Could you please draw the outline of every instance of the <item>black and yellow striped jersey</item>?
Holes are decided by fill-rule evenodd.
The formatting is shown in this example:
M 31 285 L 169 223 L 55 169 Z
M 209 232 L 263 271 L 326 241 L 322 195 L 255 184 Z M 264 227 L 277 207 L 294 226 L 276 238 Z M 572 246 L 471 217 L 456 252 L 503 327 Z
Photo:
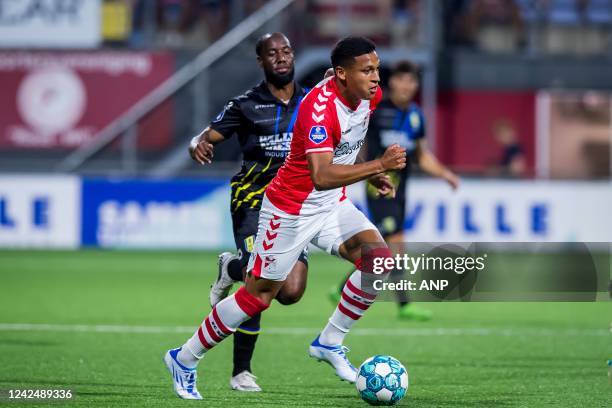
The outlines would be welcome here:
M 231 99 L 224 108 L 211 123 L 210 127 L 220 133 L 226 138 L 237 135 L 243 156 L 241 169 L 231 180 L 231 212 L 247 208 L 259 210 L 264 191 L 283 163 L 290 150 L 291 139 L 293 135 L 293 126 L 297 117 L 297 111 L 303 97 L 307 91 L 296 83 L 294 95 L 287 105 L 272 95 L 266 83 L 262 82 L 242 95 Z

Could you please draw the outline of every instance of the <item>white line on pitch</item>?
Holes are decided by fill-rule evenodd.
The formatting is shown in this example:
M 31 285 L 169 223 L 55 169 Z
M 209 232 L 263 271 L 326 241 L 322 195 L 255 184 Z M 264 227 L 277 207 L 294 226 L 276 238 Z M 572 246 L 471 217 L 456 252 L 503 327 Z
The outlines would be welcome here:
M 352 330 L 350 334 L 358 336 L 460 336 L 465 335 L 488 336 L 519 336 L 523 335 L 538 336 L 603 336 L 611 334 L 607 329 L 561 329 L 539 328 L 402 328 L 365 328 Z M 194 332 L 194 327 L 180 326 L 138 326 L 124 325 L 42 324 L 18 323 L 0 323 L 0 331 L 27 331 L 109 333 L 190 333 Z M 321 328 L 277 327 L 263 327 L 263 333 L 278 335 L 316 335 Z

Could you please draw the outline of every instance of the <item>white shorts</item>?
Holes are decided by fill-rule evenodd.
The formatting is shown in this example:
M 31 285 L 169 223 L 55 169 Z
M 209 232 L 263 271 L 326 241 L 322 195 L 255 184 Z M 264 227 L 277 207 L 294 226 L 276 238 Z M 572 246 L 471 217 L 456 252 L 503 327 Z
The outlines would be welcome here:
M 311 243 L 321 249 L 333 255 L 337 255 L 340 245 L 359 232 L 366 230 L 376 230 L 376 228 L 361 211 L 357 209 L 349 199 L 344 199 L 330 210 L 308 216 L 288 214 L 274 206 L 264 195 L 260 212 L 257 235 L 248 265 L 248 270 L 255 276 L 276 281 L 284 281 L 294 266 L 303 250 Z

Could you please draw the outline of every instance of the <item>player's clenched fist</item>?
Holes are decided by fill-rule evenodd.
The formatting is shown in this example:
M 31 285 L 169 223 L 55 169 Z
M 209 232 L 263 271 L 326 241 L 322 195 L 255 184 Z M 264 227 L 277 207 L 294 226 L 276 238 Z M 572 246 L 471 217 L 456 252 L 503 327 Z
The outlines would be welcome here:
M 406 165 L 406 149 L 397 144 L 393 144 L 387 148 L 380 160 L 385 171 L 386 170 L 398 170 L 403 169 Z
M 189 151 L 191 158 L 201 164 L 210 163 L 212 162 L 213 154 L 213 145 L 205 140 L 201 139 L 198 135 L 192 139 L 192 140 L 189 146 Z

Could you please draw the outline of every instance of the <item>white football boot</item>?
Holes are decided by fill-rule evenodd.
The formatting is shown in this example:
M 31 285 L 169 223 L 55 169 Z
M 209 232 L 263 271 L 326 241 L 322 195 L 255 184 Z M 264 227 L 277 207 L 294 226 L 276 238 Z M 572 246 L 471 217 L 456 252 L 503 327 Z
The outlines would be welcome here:
M 195 368 L 191 369 L 187 368 L 177 361 L 177 355 L 181 348 L 168 350 L 164 356 L 163 360 L 172 377 L 175 392 L 181 399 L 193 399 L 200 400 L 202 397 L 196 387 L 197 373 Z
M 229 292 L 236 281 L 229 276 L 228 267 L 229 262 L 240 257 L 230 252 L 224 252 L 219 255 L 218 260 L 218 275 L 216 280 L 211 286 L 209 294 L 209 300 L 212 307 L 228 296 Z
M 319 336 L 311 343 L 309 349 L 309 355 L 319 361 L 324 361 L 332 366 L 336 370 L 336 374 L 343 380 L 351 383 L 355 383 L 357 375 L 357 370 L 350 362 L 346 356 L 346 353 L 350 350 L 344 345 L 328 346 L 324 345 L 319 342 Z
M 233 390 L 248 392 L 258 392 L 262 391 L 261 387 L 254 381 L 258 378 L 249 371 L 245 370 L 230 379 L 230 385 Z

